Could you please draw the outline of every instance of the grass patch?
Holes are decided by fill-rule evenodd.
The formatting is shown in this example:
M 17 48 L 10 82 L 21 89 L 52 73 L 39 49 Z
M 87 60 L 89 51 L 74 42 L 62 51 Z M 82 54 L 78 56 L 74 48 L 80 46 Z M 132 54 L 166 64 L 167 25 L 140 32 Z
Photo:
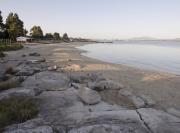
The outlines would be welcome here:
M 21 123 L 26 121 L 30 119 L 35 117 L 38 113 L 37 105 L 36 104 L 34 99 L 25 97 L 15 97 L 11 98 L 3 100 L 0 101 L 0 132 L 2 132 L 5 126 L 6 126 L 17 123 Z
M 3 57 L 5 57 L 5 54 L 4 53 L 0 51 L 0 58 Z
M 0 91 L 7 90 L 7 89 L 19 87 L 20 85 L 24 80 L 24 78 L 22 77 L 16 77 L 12 76 L 18 71 L 16 70 L 11 66 L 6 66 L 5 71 L 3 77 L 1 82 L 0 80 Z
M 0 51 L 9 51 L 18 50 L 24 47 L 22 46 L 24 45 L 14 43 L 12 44 L 6 44 L 0 43 Z
M 10 81 L 12 80 L 8 81 L 4 81 L 0 82 L 0 91 L 7 90 L 7 89 L 19 87 L 22 81 L 20 78 L 19 80 Z

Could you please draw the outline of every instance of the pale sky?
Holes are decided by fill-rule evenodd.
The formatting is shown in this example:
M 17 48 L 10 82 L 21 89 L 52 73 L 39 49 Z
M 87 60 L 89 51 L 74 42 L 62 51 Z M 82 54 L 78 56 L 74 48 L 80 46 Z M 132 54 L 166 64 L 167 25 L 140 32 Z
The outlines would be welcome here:
M 19 17 L 24 21 L 25 26 L 28 30 L 34 25 L 40 25 L 44 32 L 58 32 L 62 35 L 66 31 L 71 37 L 80 37 L 96 39 L 124 39 L 144 36 L 149 37 L 163 38 L 167 39 L 176 38 L 180 38 L 180 0 L 0 0 L 0 9 L 2 12 L 4 20 L 10 12 L 14 12 L 18 13 Z

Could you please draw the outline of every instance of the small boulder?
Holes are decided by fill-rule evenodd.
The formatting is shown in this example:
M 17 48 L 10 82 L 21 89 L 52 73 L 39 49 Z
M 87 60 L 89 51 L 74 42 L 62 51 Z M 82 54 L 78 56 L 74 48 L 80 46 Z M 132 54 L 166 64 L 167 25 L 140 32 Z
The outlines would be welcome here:
M 70 73 L 69 77 L 71 81 L 71 82 L 78 83 L 83 83 L 84 81 L 84 75 L 82 74 L 77 73 L 79 74 L 76 73 L 74 74 L 75 73 L 71 74 Z
M 151 107 L 155 105 L 156 104 L 154 100 L 150 97 L 146 95 L 142 95 L 141 97 L 144 101 L 146 105 L 146 107 Z
M 97 94 L 99 93 L 94 90 L 92 90 L 86 87 L 81 87 L 78 91 L 78 95 L 83 102 L 87 104 L 92 105 L 99 103 L 101 100 L 101 98 L 99 94 Z
M 41 63 L 47 61 L 43 58 L 41 58 L 39 59 L 33 60 L 29 60 L 25 63 L 30 64 L 36 64 Z
M 155 105 L 155 101 L 151 99 L 151 97 L 145 95 L 139 96 L 134 95 L 133 93 L 125 89 L 121 89 L 123 90 L 120 90 L 118 95 L 121 96 L 119 95 L 124 96 L 129 99 L 130 99 L 135 106 L 135 107 L 139 109 L 140 108 L 147 108 L 151 107 Z
M 24 54 L 20 55 L 23 57 L 26 57 L 26 55 Z
M 142 98 L 135 96 L 131 96 L 130 98 L 134 104 L 137 109 L 146 107 L 146 105 Z
M 119 90 L 124 88 L 124 86 L 122 84 L 115 82 L 111 80 L 101 80 L 103 81 L 95 82 L 95 83 L 90 85 L 89 83 L 89 86 L 90 88 L 97 91 L 110 90 Z
M 75 88 L 76 89 L 80 89 L 82 86 L 82 84 L 76 83 L 71 83 L 71 86 Z
M 45 62 L 47 60 L 44 58 L 42 58 L 37 61 L 39 62 Z
M 29 53 L 29 56 L 40 56 L 40 54 L 36 52 L 32 53 Z
M 51 67 L 48 67 L 48 71 L 56 71 L 57 70 L 57 66 L 55 65 Z
M 124 96 L 129 97 L 133 96 L 132 92 L 129 91 L 125 89 L 121 89 L 119 92 L 119 96 L 120 95 Z
M 88 74 L 84 73 L 73 73 L 72 75 L 72 72 L 69 76 L 69 78 L 70 78 L 72 82 L 79 83 L 87 83 L 88 84 L 92 82 L 92 83 L 97 82 L 102 80 L 106 80 L 105 79 L 102 75 L 103 74 L 95 73 L 86 73 Z
M 67 59 L 68 62 L 71 62 L 73 60 L 71 59 Z

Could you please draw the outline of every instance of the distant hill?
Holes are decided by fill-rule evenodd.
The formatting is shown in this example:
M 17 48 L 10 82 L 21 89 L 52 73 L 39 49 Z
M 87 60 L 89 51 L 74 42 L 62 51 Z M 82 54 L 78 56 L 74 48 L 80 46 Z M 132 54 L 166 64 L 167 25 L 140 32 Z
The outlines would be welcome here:
M 159 39 L 151 37 L 135 37 L 137 38 L 128 39 L 131 40 L 159 40 Z
M 180 38 L 176 38 L 175 40 L 180 40 Z
M 132 38 L 128 40 L 142 41 L 174 41 L 172 40 L 176 41 L 180 41 L 180 38 L 170 39 L 162 39 L 150 37 L 135 37 L 137 38 Z

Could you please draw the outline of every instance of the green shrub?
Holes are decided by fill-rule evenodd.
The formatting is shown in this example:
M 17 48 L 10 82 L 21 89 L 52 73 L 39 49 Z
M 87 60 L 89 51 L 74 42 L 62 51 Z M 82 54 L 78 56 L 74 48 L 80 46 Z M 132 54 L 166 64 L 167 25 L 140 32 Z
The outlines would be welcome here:
M 38 113 L 37 104 L 36 106 L 35 100 L 29 97 L 14 97 L 12 98 L 11 98 L 3 100 L 0 101 L 0 132 L 2 132 L 4 127 L 15 123 L 21 123 L 26 121 L 30 119 L 35 117 Z
M 19 44 L 0 44 L 0 51 L 8 51 L 17 50 L 23 48 L 23 45 Z

